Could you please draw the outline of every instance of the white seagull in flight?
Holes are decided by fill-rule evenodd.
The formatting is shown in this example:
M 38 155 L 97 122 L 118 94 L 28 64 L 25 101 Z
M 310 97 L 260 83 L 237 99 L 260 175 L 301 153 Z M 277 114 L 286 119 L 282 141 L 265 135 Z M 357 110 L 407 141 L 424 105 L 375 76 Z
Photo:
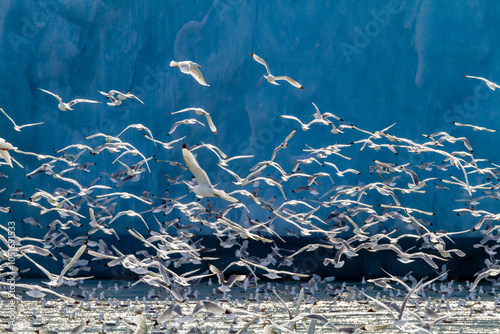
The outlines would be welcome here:
M 207 122 L 211 130 L 214 134 L 217 134 L 217 129 L 211 118 L 210 114 L 201 108 L 196 108 L 192 107 L 194 108 L 187 108 L 177 111 L 170 113 L 171 114 L 175 114 L 190 111 L 192 110 L 196 112 L 196 114 L 201 115 L 205 115 Z
M 476 79 L 484 81 L 488 87 L 492 90 L 494 90 L 498 88 L 500 88 L 500 85 L 497 84 L 482 77 L 473 76 L 465 75 L 464 76 L 464 77 Z
M 41 282 L 51 287 L 59 287 L 64 283 L 68 281 L 75 280 L 75 278 L 68 278 L 64 276 L 73 266 L 82 255 L 87 247 L 87 240 L 77 251 L 73 257 L 65 266 L 59 275 L 52 274 L 45 269 L 43 265 L 41 265 L 34 261 L 23 253 L 21 253 L 24 257 L 34 264 L 46 274 L 50 280 L 49 282 Z M 90 278 L 89 276 L 85 278 Z
M 111 104 L 109 102 L 108 105 L 121 105 L 121 101 L 128 99 L 133 98 L 137 99 L 140 103 L 144 104 L 145 103 L 136 96 L 129 91 L 126 93 L 122 93 L 118 91 L 114 90 L 110 90 L 108 93 L 101 91 L 97 91 L 101 94 L 112 100 Z M 115 98 L 114 95 L 117 94 Z M 116 102 L 120 101 L 120 103 Z
M 97 101 L 84 99 L 75 99 L 67 103 L 64 103 L 61 98 L 61 97 L 49 91 L 39 88 L 40 90 L 53 96 L 59 101 L 58 108 L 62 111 L 73 110 L 71 107 L 77 103 L 85 102 L 88 103 L 102 103 Z
M 10 116 L 0 107 L 0 111 L 14 124 L 14 130 L 20 132 L 23 127 L 27 127 L 31 126 L 40 125 L 44 123 L 44 122 L 35 123 L 18 126 Z
M 181 71 L 182 73 L 189 74 L 195 78 L 197 82 L 204 86 L 209 86 L 206 82 L 201 72 L 198 68 L 202 67 L 198 64 L 188 60 L 187 61 L 183 61 L 177 62 L 172 60 L 170 63 L 171 68 L 172 67 L 178 67 Z
M 496 132 L 497 130 L 485 128 L 485 127 L 478 126 L 470 124 L 464 124 L 456 122 L 453 122 L 454 125 L 459 126 L 470 127 L 475 131 L 483 131 L 492 132 Z
M 296 81 L 293 79 L 287 76 L 273 76 L 270 71 L 268 64 L 266 63 L 264 59 L 253 53 L 250 53 L 253 58 L 259 63 L 265 66 L 267 71 L 268 75 L 264 75 L 268 82 L 275 85 L 280 85 L 275 81 L 280 80 L 285 80 L 295 87 L 300 89 L 304 89 L 304 87 Z
M 179 125 L 192 125 L 197 123 L 203 126 L 205 126 L 204 124 L 199 121 L 195 119 L 185 119 L 174 123 L 174 124 L 169 131 L 167 135 L 168 136 L 172 134 L 176 129 Z
M 183 142 L 182 154 L 186 164 L 188 168 L 197 180 L 198 184 L 191 189 L 199 198 L 208 197 L 219 197 L 231 202 L 239 202 L 237 199 L 229 195 L 225 191 L 218 189 L 216 189 L 212 186 L 207 174 L 199 165 L 194 156 L 188 148 L 186 144 Z

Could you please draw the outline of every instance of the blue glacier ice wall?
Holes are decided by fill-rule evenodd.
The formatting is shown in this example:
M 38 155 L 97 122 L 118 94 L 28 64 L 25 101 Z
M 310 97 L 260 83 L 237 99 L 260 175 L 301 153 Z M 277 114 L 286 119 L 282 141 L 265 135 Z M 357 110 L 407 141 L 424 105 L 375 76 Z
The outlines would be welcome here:
M 70 144 L 81 143 L 96 146 L 103 143 L 103 139 L 83 140 L 87 136 L 100 132 L 115 136 L 130 124 L 144 123 L 161 142 L 187 136 L 184 140 L 189 146 L 203 142 L 217 145 L 229 155 L 254 154 L 254 158 L 232 162 L 229 166 L 242 175 L 259 161 L 269 159 L 273 150 L 299 124 L 278 115 L 295 115 L 305 122 L 314 112 L 312 101 L 324 112 L 331 112 L 362 129 L 370 131 L 380 130 L 396 122 L 389 133 L 419 142 L 426 140 L 422 135 L 443 131 L 470 139 L 476 157 L 499 163 L 498 134 L 452 126 L 452 122 L 472 123 L 500 130 L 497 108 L 500 96 L 479 81 L 462 77 L 468 74 L 500 80 L 500 53 L 498 40 L 500 3 L 481 1 L 452 2 L 387 0 L 369 1 L 255 1 L 233 0 L 197 1 L 76 1 L 63 0 L 14 1 L 5 0 L 0 3 L 0 105 L 20 124 L 45 121 L 43 125 L 16 132 L 5 118 L 0 119 L 0 136 L 23 151 L 49 154 Z M 0 171 L 10 177 L 0 179 L 2 206 L 11 206 L 12 212 L 0 218 L 18 220 L 30 215 L 36 216 L 40 210 L 7 199 L 16 188 L 31 194 L 38 188 L 50 191 L 63 184 L 44 174 L 28 180 L 24 175 L 49 160 L 40 161 L 35 157 L 11 153 L 25 168 L 0 166 Z M 452 210 L 464 205 L 450 198 L 467 198 L 467 193 L 455 186 L 445 194 L 434 191 L 430 180 L 427 194 L 401 196 L 402 204 L 437 213 L 434 228 L 457 230 L 470 228 L 477 219 L 468 215 L 457 217 Z M 362 175 L 335 179 L 336 184 L 360 184 L 380 180 L 368 170 L 374 159 L 401 164 L 443 160 L 438 156 L 400 153 L 397 157 L 387 150 L 359 150 L 359 146 L 341 151 L 352 158 L 351 162 L 335 157 L 331 161 L 343 168 L 357 168 Z M 286 149 L 278 152 L 277 161 L 290 171 L 296 159 L 309 157 L 300 149 L 349 142 L 368 137 L 357 131 L 344 130 L 345 134 L 335 135 L 315 124 L 310 131 L 298 130 Z M 169 187 L 163 172 L 175 177 L 185 172 L 165 163 L 152 163 L 152 174 L 143 173 L 140 180 L 118 189 L 140 194 L 146 189 L 160 197 L 168 187 L 172 197 L 187 194 L 185 186 Z M 179 142 L 170 151 L 153 145 L 138 130 L 130 129 L 120 137 L 135 145 L 148 157 L 183 162 Z M 167 133 L 174 122 L 186 118 L 187 114 L 172 115 L 168 113 L 188 107 L 200 107 L 210 112 L 218 128 L 216 136 L 206 126 L 182 126 L 168 138 Z M 118 155 L 106 154 L 93 157 L 86 153 L 81 161 L 95 161 L 91 173 L 67 173 L 85 185 L 103 172 L 111 173 L 123 167 L 111 163 Z M 216 166 L 213 153 L 198 149 L 198 159 L 214 183 L 227 190 L 237 189 L 231 176 Z M 278 87 L 268 84 L 263 77 L 266 69 L 251 58 L 250 51 L 267 60 L 273 74 L 289 74 L 306 88 L 300 91 L 283 81 Z M 192 78 L 169 66 L 170 60 L 188 60 L 198 62 L 209 87 L 201 86 Z M 146 105 L 130 100 L 118 107 L 108 107 L 98 90 L 133 91 Z M 77 97 L 100 100 L 102 104 L 77 104 L 72 111 L 58 111 L 55 99 L 37 88 L 49 89 L 67 100 Z M 283 199 L 276 187 L 266 187 L 262 196 Z M 305 172 L 332 171 L 314 164 L 301 167 Z M 120 204 L 122 209 L 139 209 L 140 203 L 130 200 Z M 383 196 L 372 193 L 373 203 L 391 201 Z M 255 218 L 266 219 L 265 214 L 249 205 Z M 121 160 L 130 165 L 140 160 L 130 155 Z M 421 178 L 436 176 L 433 171 L 421 173 Z M 29 234 L 28 226 L 22 225 L 20 234 Z M 58 216 L 38 216 L 48 222 Z M 124 223 L 115 227 L 125 234 Z M 465 150 L 459 141 L 455 150 Z M 440 177 L 448 177 L 449 172 L 441 172 Z M 185 201 L 195 199 L 191 192 Z M 204 119 L 190 113 L 189 118 Z

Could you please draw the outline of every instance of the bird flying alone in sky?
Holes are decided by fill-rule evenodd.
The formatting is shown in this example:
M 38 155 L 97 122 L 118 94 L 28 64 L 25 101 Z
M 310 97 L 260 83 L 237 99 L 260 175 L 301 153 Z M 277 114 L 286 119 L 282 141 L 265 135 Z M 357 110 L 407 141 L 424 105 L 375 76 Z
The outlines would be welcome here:
M 172 67 L 178 67 L 181 71 L 182 73 L 189 74 L 195 78 L 197 82 L 204 86 L 209 86 L 206 82 L 201 72 L 198 68 L 202 67 L 198 64 L 188 60 L 187 61 L 183 61 L 177 62 L 172 60 L 170 63 L 171 68 Z
M 79 103 L 83 102 L 88 103 L 102 103 L 97 101 L 84 99 L 75 99 L 67 103 L 63 102 L 61 97 L 49 91 L 39 88 L 42 91 L 53 96 L 59 101 L 58 108 L 62 111 L 73 110 L 71 107 L 76 104 Z
M 287 76 L 273 76 L 271 73 L 268 65 L 264 59 L 253 53 L 250 53 L 254 60 L 263 65 L 266 67 L 267 72 L 268 76 L 264 75 L 268 82 L 275 85 L 280 85 L 275 81 L 284 80 L 285 80 L 295 87 L 300 89 L 304 89 L 304 87 L 299 83 L 293 79 Z

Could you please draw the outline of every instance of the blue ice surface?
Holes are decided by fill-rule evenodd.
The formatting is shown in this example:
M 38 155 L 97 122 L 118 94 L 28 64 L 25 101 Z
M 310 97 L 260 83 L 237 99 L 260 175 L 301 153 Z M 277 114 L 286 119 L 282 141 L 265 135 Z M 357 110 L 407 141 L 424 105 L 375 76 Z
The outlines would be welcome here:
M 104 141 L 87 142 L 82 138 L 100 132 L 116 136 L 129 124 L 141 123 L 149 128 L 158 140 L 167 141 L 189 135 L 183 140 L 189 145 L 207 142 L 218 146 L 229 155 L 254 154 L 254 159 L 237 161 L 229 166 L 242 175 L 257 162 L 269 159 L 273 150 L 298 124 L 278 117 L 283 114 L 294 115 L 306 122 L 314 111 L 312 101 L 324 112 L 331 112 L 343 118 L 344 122 L 371 131 L 380 130 L 396 122 L 390 133 L 422 143 L 422 135 L 443 131 L 470 139 L 476 157 L 499 163 L 498 135 L 454 126 L 452 122 L 471 123 L 499 130 L 500 122 L 496 115 L 499 96 L 478 80 L 468 79 L 462 75 L 475 75 L 497 80 L 500 69 L 498 39 L 500 3 L 478 1 L 451 2 L 387 0 L 373 1 L 332 1 L 310 2 L 222 0 L 208 1 L 91 1 L 46 0 L 42 1 L 2 1 L 0 5 L 0 105 L 20 124 L 45 121 L 44 125 L 15 132 L 6 119 L 1 120 L 0 136 L 21 150 L 48 154 L 76 142 L 97 146 Z M 61 185 L 47 175 L 29 179 L 23 175 L 42 164 L 37 158 L 12 154 L 27 169 L 0 167 L 9 179 L 0 178 L 0 188 L 8 187 L 0 199 L 12 207 L 7 219 L 16 221 L 38 213 L 37 209 L 6 201 L 9 194 L 18 188 L 30 194 L 40 188 L 50 191 Z M 452 210 L 463 205 L 450 199 L 466 198 L 467 194 L 455 186 L 444 197 L 430 188 L 427 194 L 406 196 L 404 204 L 437 213 L 433 228 L 452 230 L 469 229 L 477 219 L 468 215 L 457 217 Z M 367 170 L 373 159 L 400 164 L 442 159 L 438 156 L 402 154 L 395 156 L 387 151 L 346 149 L 351 161 L 331 157 L 331 162 L 360 170 L 362 175 L 334 179 L 337 184 L 362 184 L 379 180 Z M 276 160 L 290 171 L 296 159 L 308 157 L 301 149 L 350 142 L 364 137 L 346 130 L 341 137 L 319 127 L 303 132 L 299 129 L 286 150 L 280 151 Z M 143 173 L 139 182 L 130 182 L 120 190 L 140 194 L 145 189 L 160 197 L 168 186 L 171 197 L 187 194 L 184 186 L 170 187 L 162 174 L 179 175 L 182 171 L 167 164 L 152 163 L 152 174 Z M 215 135 L 205 126 L 180 127 L 170 138 L 166 135 L 172 124 L 187 115 L 168 115 L 173 111 L 196 106 L 210 112 L 219 132 Z M 180 146 L 166 151 L 144 139 L 141 132 L 130 129 L 121 138 L 132 143 L 147 156 L 182 162 Z M 198 150 L 198 159 L 216 185 L 229 191 L 236 189 L 232 177 L 218 168 L 210 152 Z M 82 184 L 87 184 L 102 172 L 112 173 L 122 167 L 112 163 L 116 156 L 104 154 L 96 157 L 85 156 L 86 161 L 96 161 L 92 174 L 77 173 Z M 268 84 L 263 77 L 266 69 L 251 58 L 250 51 L 266 60 L 274 74 L 292 76 L 306 88 L 300 91 L 283 81 L 278 87 Z M 198 62 L 209 87 L 201 86 L 192 78 L 169 66 L 170 60 L 188 60 Z M 97 90 L 133 91 L 146 105 L 130 100 L 119 107 L 108 107 Z M 77 97 L 100 100 L 102 104 L 81 104 L 66 112 L 58 111 L 54 98 L 37 89 L 49 89 L 67 100 Z M 40 236 L 46 231 L 19 224 L 17 233 Z M 263 197 L 278 196 L 278 202 L 284 201 L 278 189 L 267 187 Z M 267 213 L 249 205 L 254 218 L 265 220 Z M 139 209 L 137 201 L 120 202 L 122 209 Z M 123 223 L 113 226 L 126 235 L 125 225 L 137 222 L 123 218 Z M 374 192 L 371 199 L 374 203 L 388 200 Z M 304 166 L 304 171 L 315 172 L 323 168 L 316 166 Z M 130 156 L 122 160 L 129 164 L 139 161 Z M 277 225 L 277 230 L 284 233 L 284 225 Z M 421 178 L 436 176 L 431 171 Z M 459 141 L 456 150 L 465 150 Z M 454 172 L 441 172 L 441 178 Z M 145 230 L 138 222 L 137 230 Z M 193 193 L 186 200 L 194 200 Z

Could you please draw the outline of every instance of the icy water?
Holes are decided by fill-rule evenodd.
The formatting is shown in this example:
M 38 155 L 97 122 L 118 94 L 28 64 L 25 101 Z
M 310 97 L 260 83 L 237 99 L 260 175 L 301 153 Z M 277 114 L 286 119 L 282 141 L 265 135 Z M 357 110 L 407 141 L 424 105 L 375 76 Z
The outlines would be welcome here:
M 216 285 L 209 286 L 206 282 L 192 288 L 198 295 L 188 297 L 182 302 L 176 301 L 158 289 L 151 289 L 143 284 L 115 290 L 114 285 L 129 285 L 124 281 L 102 281 L 102 288 L 97 288 L 98 281 L 89 281 L 79 287 L 58 289 L 70 296 L 72 289 L 80 295 L 82 290 L 93 291 L 94 298 L 72 295 L 80 300 L 78 304 L 67 304 L 49 299 L 42 308 L 40 300 L 25 299 L 19 305 L 14 329 L 14 333 L 32 333 L 36 330 L 58 330 L 62 332 L 69 332 L 84 321 L 91 320 L 84 332 L 95 333 L 101 331 L 123 333 L 134 327 L 133 320 L 139 310 L 145 318 L 150 333 L 198 333 L 198 329 L 203 333 L 237 333 L 249 322 L 253 322 L 244 333 L 270 333 L 294 330 L 298 333 L 308 333 L 312 321 L 305 316 L 312 313 L 322 315 L 329 323 L 317 322 L 314 333 L 359 332 L 363 326 L 390 324 L 394 321 L 387 311 L 375 309 L 375 303 L 362 295 L 356 288 L 374 298 L 378 295 L 382 300 L 395 302 L 400 305 L 404 296 L 397 291 L 385 291 L 370 284 L 331 282 L 323 282 L 311 287 L 303 282 L 261 283 L 257 295 L 253 286 L 245 292 L 235 285 L 228 294 L 213 293 Z M 466 285 L 446 282 L 437 284 L 408 303 L 407 310 L 422 315 L 425 309 L 431 309 L 440 317 L 448 316 L 435 324 L 426 332 L 415 319 L 411 319 L 408 326 L 414 326 L 412 331 L 420 333 L 464 333 L 498 333 L 499 318 L 497 296 L 490 285 L 480 285 L 473 294 L 457 290 Z M 216 314 L 203 310 L 192 314 L 200 300 L 210 300 L 229 310 L 228 314 Z M 182 309 L 182 315 L 175 313 L 160 325 L 154 326 L 155 320 L 170 307 L 176 304 Z M 404 329 L 392 325 L 379 330 L 362 332 L 405 333 Z M 286 309 L 275 294 L 273 289 L 287 305 L 293 317 L 300 315 L 294 327 Z M 298 304 L 301 285 L 305 287 L 303 300 Z M 452 286 L 455 292 L 445 292 L 446 288 Z M 434 321 L 427 316 L 426 323 Z M 33 327 L 30 320 L 35 315 Z M 119 317 L 119 325 L 114 324 Z

